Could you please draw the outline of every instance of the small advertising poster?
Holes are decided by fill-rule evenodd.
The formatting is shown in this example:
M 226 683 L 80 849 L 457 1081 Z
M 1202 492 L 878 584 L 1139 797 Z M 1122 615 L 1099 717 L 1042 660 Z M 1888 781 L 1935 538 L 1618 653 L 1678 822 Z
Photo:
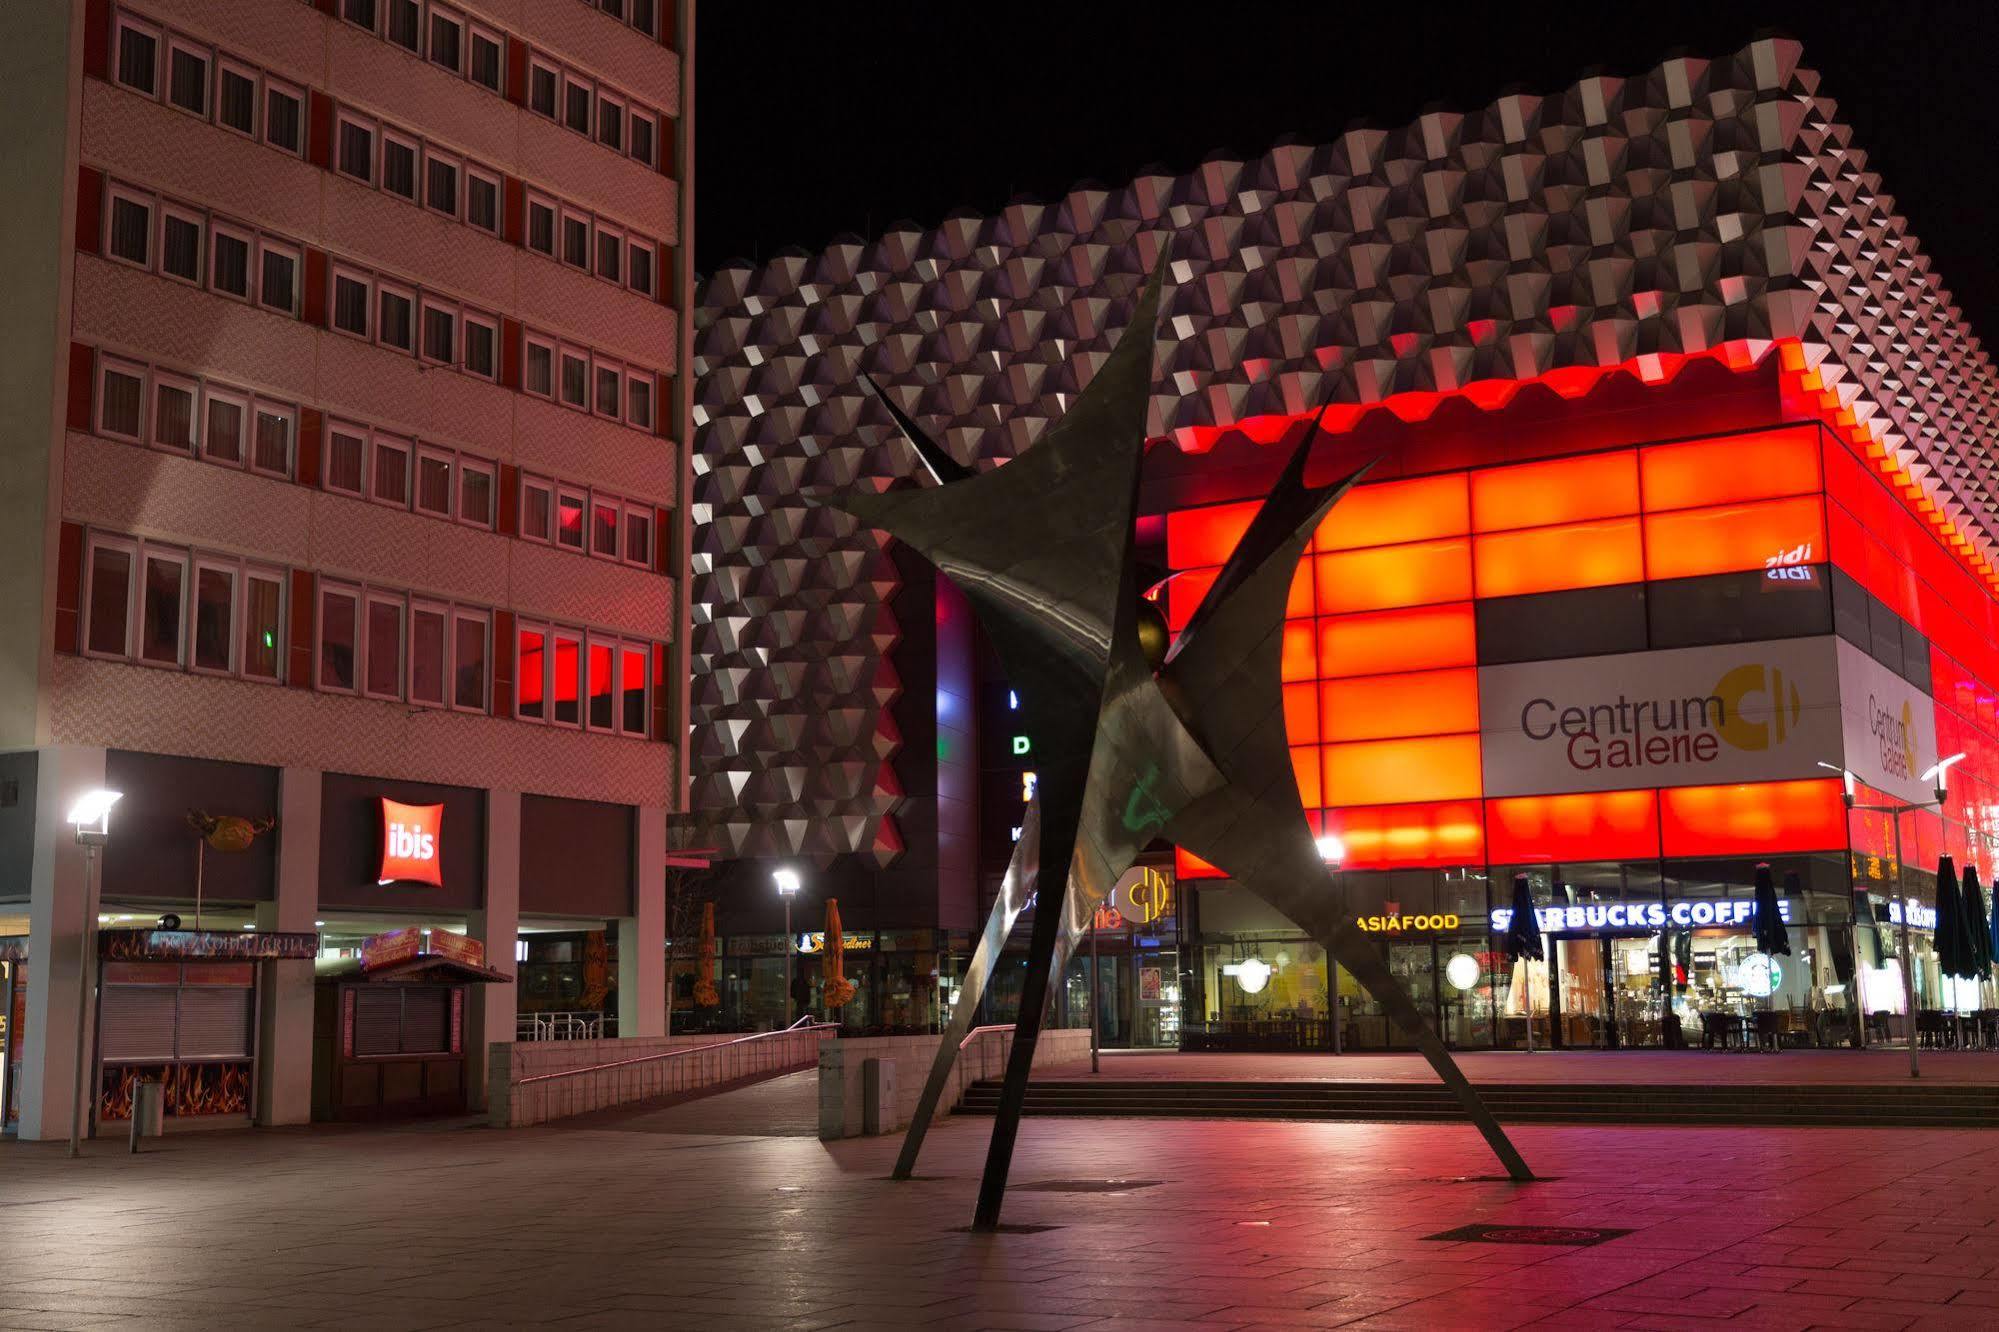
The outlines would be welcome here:
M 1139 994 L 1142 1002 L 1160 1002 L 1162 994 L 1162 968 L 1155 966 L 1141 966 L 1139 970 Z
M 483 942 L 468 936 L 440 929 L 429 932 L 426 950 L 432 956 L 447 958 L 473 966 L 483 967 L 486 963 Z

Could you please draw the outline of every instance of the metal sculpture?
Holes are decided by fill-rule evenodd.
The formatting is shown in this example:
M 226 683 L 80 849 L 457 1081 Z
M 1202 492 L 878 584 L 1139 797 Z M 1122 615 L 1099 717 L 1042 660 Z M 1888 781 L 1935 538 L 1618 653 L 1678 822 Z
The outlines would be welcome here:
M 930 489 L 829 497 L 830 503 L 909 543 L 957 582 L 982 618 L 1042 746 L 1035 806 L 965 978 L 896 1173 L 907 1176 L 1000 949 L 1039 884 L 1038 866 L 1063 865 L 1067 871 L 1035 914 L 1018 1017 L 975 1215 L 975 1229 L 995 1228 L 1050 982 L 1119 876 L 1149 842 L 1164 835 L 1216 864 L 1320 938 L 1414 1036 L 1517 1179 L 1532 1177 L 1379 957 L 1331 908 L 1331 884 L 1309 836 L 1285 741 L 1277 664 L 1285 593 L 1303 547 L 1326 510 L 1359 476 L 1316 491 L 1303 485 L 1307 445 L 1300 448 L 1157 676 L 1140 647 L 1132 542 L 1162 264 L 1157 265 L 1114 352 L 1065 417 L 1039 442 L 1002 469 L 972 475 L 891 405 L 896 424 L 939 484 Z

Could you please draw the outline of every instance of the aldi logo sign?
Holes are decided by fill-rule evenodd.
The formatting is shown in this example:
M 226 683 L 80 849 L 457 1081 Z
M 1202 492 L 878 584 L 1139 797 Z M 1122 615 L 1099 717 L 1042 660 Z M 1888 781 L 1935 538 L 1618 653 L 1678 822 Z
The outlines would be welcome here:
M 443 805 L 409 805 L 384 798 L 380 800 L 382 824 L 381 855 L 378 882 L 384 885 L 397 882 L 442 886 L 439 850 Z

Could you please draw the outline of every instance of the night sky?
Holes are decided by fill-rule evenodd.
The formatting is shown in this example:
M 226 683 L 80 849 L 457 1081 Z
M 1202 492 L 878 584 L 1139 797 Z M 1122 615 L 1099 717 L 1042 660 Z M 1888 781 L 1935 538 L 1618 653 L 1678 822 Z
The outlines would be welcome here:
M 698 11 L 697 267 L 703 274 L 734 258 L 766 258 L 788 245 L 817 250 L 842 232 L 873 236 L 901 218 L 929 227 L 960 205 L 988 214 L 1020 195 L 1054 199 L 1085 178 L 1116 186 L 1151 164 L 1183 172 L 1218 148 L 1251 158 L 1285 134 L 1316 144 L 1356 124 L 1396 127 L 1433 105 L 1475 109 L 1507 90 L 1557 91 L 1589 72 L 1635 73 L 1678 51 L 1717 56 L 1773 29 L 1804 41 L 1805 55 L 1976 329 L 1999 330 L 1999 270 L 1992 261 L 1999 139 L 1999 6 L 1980 2 L 1781 5 L 1673 3 L 1574 5 L 1282 3 L 1234 0 L 1182 5 L 1079 0 L 972 4 L 921 0 L 703 0 Z

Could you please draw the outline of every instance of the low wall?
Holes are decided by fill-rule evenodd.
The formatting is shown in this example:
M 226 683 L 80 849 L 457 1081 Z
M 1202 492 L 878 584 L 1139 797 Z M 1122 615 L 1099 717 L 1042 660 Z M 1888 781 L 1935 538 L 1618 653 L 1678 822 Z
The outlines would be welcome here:
M 491 1043 L 488 1067 L 488 1116 L 492 1127 L 520 1127 L 609 1107 L 673 1095 L 759 1075 L 812 1067 L 821 1045 L 836 1033 L 832 1028 L 764 1034 L 752 1041 L 729 1035 L 706 1034 L 571 1041 Z M 597 1070 L 539 1082 L 525 1080 L 580 1069 Z M 682 1050 L 672 1058 L 649 1058 Z
M 895 1069 L 895 1097 L 893 1123 L 884 1127 L 884 1132 L 904 1129 L 913 1117 L 941 1040 L 937 1035 L 841 1038 L 826 1042 L 819 1050 L 819 1136 L 823 1141 L 864 1134 L 865 1088 L 863 1064 L 868 1059 L 891 1060 Z M 936 1113 L 940 1119 L 954 1112 L 972 1082 L 1002 1076 L 1013 1044 L 1013 1030 L 978 1034 L 960 1053 Z M 1090 1043 L 1089 1028 L 1044 1029 L 1035 1045 L 1034 1069 L 1088 1063 Z

